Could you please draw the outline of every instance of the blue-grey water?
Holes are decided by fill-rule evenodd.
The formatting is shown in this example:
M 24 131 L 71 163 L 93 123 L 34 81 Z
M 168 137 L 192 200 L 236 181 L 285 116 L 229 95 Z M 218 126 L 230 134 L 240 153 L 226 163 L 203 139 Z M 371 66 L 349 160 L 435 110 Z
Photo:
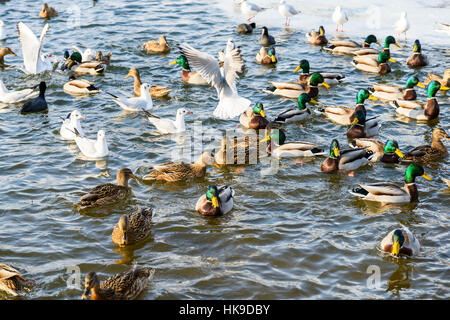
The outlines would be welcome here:
M 402 185 L 406 166 L 377 163 L 358 169 L 352 177 L 346 173 L 322 174 L 319 167 L 324 158 L 304 159 L 302 163 L 283 160 L 277 174 L 261 176 L 263 164 L 219 169 L 209 166 L 204 180 L 173 185 L 149 184 L 131 180 L 133 195 L 129 200 L 109 208 L 79 213 L 74 206 L 82 194 L 98 184 L 114 181 L 119 168 L 128 167 L 141 176 L 149 171 L 148 165 L 170 161 L 178 140 L 171 136 L 160 135 L 142 114 L 125 112 L 104 93 L 77 98 L 62 91 L 69 75 L 58 72 L 29 77 L 17 68 L 22 64 L 21 48 L 15 24 L 23 20 L 38 36 L 45 22 L 38 15 L 42 5 L 36 1 L 8 1 L 0 3 L 0 18 L 5 22 L 3 46 L 9 46 L 18 56 L 7 56 L 5 62 L 11 66 L 1 70 L 0 76 L 8 88 L 32 87 L 44 79 L 47 83 L 48 113 L 21 115 L 19 105 L 2 106 L 0 110 L 0 261 L 19 269 L 25 277 L 36 281 L 36 286 L 22 299 L 79 299 L 83 290 L 67 284 L 73 270 L 80 270 L 82 280 L 89 271 L 96 271 L 102 280 L 135 264 L 154 267 L 156 272 L 140 299 L 449 299 L 449 190 L 440 177 L 449 177 L 449 158 L 424 167 L 433 180 L 417 179 L 420 203 L 388 206 L 358 200 L 347 192 L 356 183 L 391 181 Z M 429 71 L 441 75 L 450 64 L 449 36 L 430 31 L 419 33 L 412 20 L 411 35 L 391 55 L 400 62 L 392 65 L 393 72 L 383 77 L 354 70 L 349 56 L 334 56 L 306 42 L 305 32 L 324 24 L 329 39 L 333 37 L 335 28 L 330 17 L 335 4 L 326 1 L 318 10 L 311 4 L 292 1 L 303 13 L 292 21 L 291 28 L 285 29 L 276 8 L 256 19 L 257 28 L 252 35 L 236 35 L 235 26 L 246 19 L 230 1 L 79 1 L 54 1 L 48 3 L 59 11 L 59 16 L 49 21 L 51 27 L 45 39 L 44 52 L 54 54 L 61 59 L 64 51 L 73 45 L 112 53 L 112 63 L 103 76 L 82 76 L 92 81 L 102 90 L 121 95 L 132 95 L 133 81 L 123 79 L 131 67 L 139 68 L 143 82 L 169 87 L 172 91 L 167 99 L 154 99 L 155 115 L 172 118 L 181 106 L 194 112 L 186 118 L 188 133 L 193 134 L 194 123 L 202 123 L 204 149 L 216 148 L 225 129 L 235 129 L 238 120 L 217 120 L 211 115 L 218 101 L 216 90 L 182 83 L 180 67 L 168 65 L 178 56 L 177 44 L 185 42 L 214 56 L 225 47 L 228 38 L 233 38 L 241 48 L 248 71 L 238 82 L 239 93 L 253 102 L 263 101 L 268 118 L 272 118 L 286 108 L 295 106 L 295 101 L 265 94 L 262 90 L 271 81 L 296 81 L 297 75 L 292 72 L 300 59 L 309 59 L 312 69 L 344 73 L 345 82 L 328 90 L 320 89 L 319 107 L 330 105 L 354 105 L 357 90 L 378 82 L 403 84 L 409 75 L 416 74 L 422 82 Z M 403 152 L 419 144 L 431 143 L 431 130 L 438 125 L 449 131 L 448 94 L 440 92 L 437 96 L 441 109 L 439 120 L 429 123 L 420 123 L 397 116 L 389 105 L 367 102 L 367 109 L 383 121 L 377 139 L 396 138 Z M 62 140 L 59 134 L 61 118 L 78 108 L 87 119 L 81 122 L 87 137 L 94 138 L 99 128 L 106 131 L 111 156 L 103 161 L 85 161 L 75 144 Z M 148 240 L 131 248 L 120 249 L 111 242 L 111 233 L 121 214 L 133 211 L 137 205 L 154 208 L 152 234 Z M 314 112 L 312 119 L 285 127 L 288 140 L 315 142 L 327 150 L 332 137 L 347 147 L 346 128 L 332 123 Z M 419 257 L 395 260 L 380 253 L 376 246 L 386 234 L 401 223 L 405 225 L 422 241 Z M 196 201 L 210 184 L 233 186 L 236 193 L 234 209 L 226 217 L 204 218 L 195 211 Z M 266 22 L 277 41 L 278 64 L 274 67 L 261 66 L 255 62 L 261 25 Z M 409 69 L 405 63 L 417 35 L 431 64 L 419 70 Z M 165 34 L 172 49 L 168 55 L 146 55 L 140 48 L 144 42 L 156 38 Z M 357 28 L 349 21 L 345 35 L 360 41 L 366 33 L 362 24 Z M 449 10 L 448 5 L 434 1 L 422 10 L 437 12 L 436 17 Z M 382 40 L 392 29 L 390 21 L 373 32 Z M 371 288 L 371 277 L 373 268 L 379 268 L 379 286 Z M 365 11 L 362 5 L 347 1 L 354 14 Z M 421 10 L 414 1 L 409 18 Z M 426 99 L 425 90 L 417 88 L 421 101 Z M 427 26 L 435 20 L 417 22 Z

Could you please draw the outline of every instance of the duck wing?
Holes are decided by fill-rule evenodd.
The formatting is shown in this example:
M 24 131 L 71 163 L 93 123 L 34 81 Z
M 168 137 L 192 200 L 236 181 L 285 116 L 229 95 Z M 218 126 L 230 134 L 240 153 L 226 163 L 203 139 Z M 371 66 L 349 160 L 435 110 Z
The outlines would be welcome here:
M 379 182 L 381 183 L 367 184 L 359 184 L 359 187 L 360 186 L 367 191 L 372 194 L 381 196 L 385 195 L 390 196 L 401 196 L 405 194 L 405 190 L 404 190 L 400 187 L 392 183 L 384 182 Z

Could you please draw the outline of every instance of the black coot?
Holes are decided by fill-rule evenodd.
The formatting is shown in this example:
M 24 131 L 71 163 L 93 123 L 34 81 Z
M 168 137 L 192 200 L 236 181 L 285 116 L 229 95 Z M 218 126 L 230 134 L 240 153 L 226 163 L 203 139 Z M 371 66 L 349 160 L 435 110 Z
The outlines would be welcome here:
M 46 84 L 43 80 L 39 85 L 39 89 L 40 91 L 39 96 L 26 102 L 22 107 L 21 111 L 22 113 L 35 112 L 39 112 L 48 110 L 47 101 L 46 103 L 45 96 Z

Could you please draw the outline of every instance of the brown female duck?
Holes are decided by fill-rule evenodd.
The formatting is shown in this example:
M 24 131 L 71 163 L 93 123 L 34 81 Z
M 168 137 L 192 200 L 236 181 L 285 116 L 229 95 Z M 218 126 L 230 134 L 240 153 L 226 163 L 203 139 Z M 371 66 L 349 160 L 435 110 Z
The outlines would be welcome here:
M 139 267 L 135 266 L 131 270 L 117 274 L 107 279 L 100 284 L 100 282 L 96 273 L 92 271 L 87 274 L 85 278 L 85 290 L 82 296 L 83 300 L 87 299 L 94 300 L 132 300 L 138 297 L 146 287 L 149 279 L 153 275 L 155 270 L 153 268 L 145 267 Z
M 139 71 L 135 68 L 130 68 L 129 72 L 125 78 L 126 80 L 129 76 L 134 78 L 134 94 L 137 98 L 138 97 L 140 96 L 141 86 L 142 84 Z M 150 94 L 152 98 L 160 98 L 168 95 L 172 90 L 165 87 L 159 86 L 151 86 L 149 90 Z
M 9 54 L 16 56 L 16 54 L 8 47 L 2 47 L 0 50 L 0 65 L 4 64 L 4 57 Z
M 411 162 L 427 163 L 432 162 L 438 161 L 445 158 L 448 154 L 447 149 L 440 139 L 450 139 L 446 132 L 441 128 L 434 128 L 432 135 L 432 141 L 431 145 L 422 145 L 414 148 L 405 154 L 404 161 Z
M 325 31 L 322 25 L 319 28 L 319 31 L 317 32 L 313 30 L 306 34 L 307 41 L 312 44 L 315 45 L 325 45 L 329 42 L 328 41 L 325 35 Z
M 169 47 L 165 36 L 161 35 L 160 37 L 159 35 L 158 41 L 153 40 L 147 41 L 149 42 L 144 43 L 142 47 L 146 50 L 146 54 L 159 53 L 166 53 L 170 52 L 170 47 Z
M 5 264 L 0 264 L 0 291 L 4 291 L 8 294 L 15 296 L 19 295 L 18 291 L 25 290 L 34 285 L 34 281 L 24 279 L 19 271 Z
M 148 237 L 151 231 L 152 209 L 148 208 L 141 209 L 138 205 L 136 212 L 129 214 L 125 214 L 121 216 L 112 233 L 112 239 L 113 243 L 122 247 L 128 245 L 132 245 Z
M 450 87 L 450 69 L 446 69 L 443 75 L 443 77 L 441 77 L 435 74 L 431 73 L 428 74 L 424 82 L 425 85 L 429 85 L 427 84 L 432 81 L 437 81 L 444 87 Z M 441 90 L 445 90 L 443 89 L 441 88 Z
M 80 201 L 77 205 L 82 209 L 92 207 L 107 205 L 111 204 L 116 203 L 125 199 L 131 194 L 131 189 L 128 185 L 128 179 L 137 179 L 130 169 L 124 168 L 119 170 L 116 176 L 117 184 L 108 183 L 99 185 L 90 190 L 88 193 L 81 197 Z
M 42 5 L 42 7 L 41 11 L 39 15 L 42 18 L 49 19 L 49 18 L 58 16 L 58 15 L 57 11 L 53 8 L 48 6 L 47 2 Z

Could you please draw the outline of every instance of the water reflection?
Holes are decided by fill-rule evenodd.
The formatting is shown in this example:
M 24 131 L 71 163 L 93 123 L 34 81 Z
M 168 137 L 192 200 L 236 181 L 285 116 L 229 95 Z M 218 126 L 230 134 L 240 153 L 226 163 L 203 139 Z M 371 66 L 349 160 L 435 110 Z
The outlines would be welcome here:
M 405 289 L 409 289 L 411 285 L 410 280 L 410 274 L 412 274 L 413 267 L 409 265 L 407 261 L 403 259 L 395 259 L 398 260 L 398 268 L 389 278 L 387 282 L 387 287 L 386 292 L 391 292 L 395 296 L 399 296 L 400 291 Z

